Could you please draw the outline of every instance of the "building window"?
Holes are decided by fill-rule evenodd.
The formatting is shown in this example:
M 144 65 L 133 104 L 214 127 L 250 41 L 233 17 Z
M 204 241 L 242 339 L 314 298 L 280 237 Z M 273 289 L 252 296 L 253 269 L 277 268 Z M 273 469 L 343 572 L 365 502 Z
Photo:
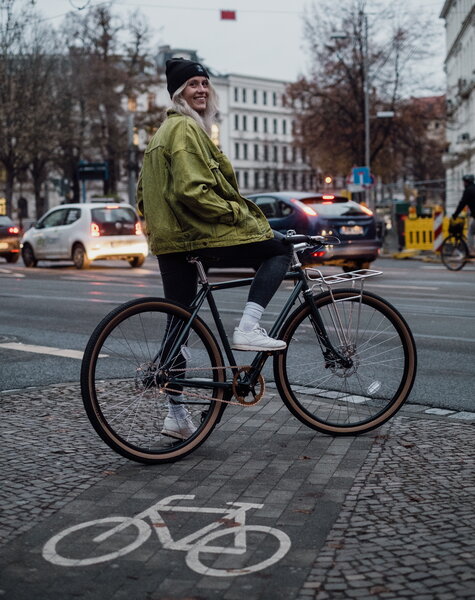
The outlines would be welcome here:
M 276 106 L 277 106 L 277 96 L 276 92 L 273 92 L 273 105 Z
M 256 104 L 257 104 L 258 100 L 258 97 L 257 90 L 253 90 L 253 103 Z
M 266 145 L 264 145 L 264 161 L 268 161 L 268 146 Z
M 254 189 L 257 190 L 259 189 L 259 173 L 260 172 L 256 171 L 254 173 Z
M 296 147 L 292 147 L 292 161 L 295 163 L 297 160 L 297 152 Z
M 234 100 L 237 102 L 239 98 L 239 90 L 236 86 L 234 89 Z
M 258 117 L 255 116 L 253 119 L 254 125 L 254 132 L 258 132 Z
M 298 188 L 297 178 L 297 174 L 295 171 L 292 175 L 292 185 L 293 189 L 297 190 Z
M 239 115 L 235 114 L 234 117 L 234 129 L 237 130 L 239 129 Z
M 285 136 L 287 133 L 287 123 L 286 119 L 283 119 L 282 124 L 282 131 Z
M 254 160 L 257 161 L 259 160 L 259 148 L 258 144 L 254 144 Z
M 247 131 L 247 116 L 245 115 L 243 115 L 242 120 L 242 127 L 243 131 Z
M 273 133 L 276 134 L 278 133 L 278 123 L 277 119 L 273 119 Z
M 246 160 L 248 159 L 248 145 L 249 144 L 245 143 L 243 145 L 243 159 Z
M 147 109 L 148 111 L 152 111 L 155 107 L 156 109 L 156 94 L 154 93 L 148 93 L 147 96 Z
M 278 162 L 278 146 L 273 146 L 273 160 L 274 162 Z
M 264 117 L 263 120 L 263 127 L 264 133 L 267 133 L 268 131 L 268 124 L 267 117 Z
M 288 185 L 288 176 L 287 172 L 284 172 L 282 175 L 282 181 L 283 189 L 287 189 Z
M 242 90 L 242 102 L 245 103 L 247 102 L 247 91 L 244 87 Z
M 264 173 L 264 189 L 268 189 L 269 187 L 269 174 L 266 170 Z
M 287 147 L 285 146 L 283 146 L 282 151 L 283 156 L 282 158 L 285 163 L 287 162 Z
M 235 159 L 239 159 L 239 143 L 235 143 L 234 146 L 234 151 Z
M 265 91 L 263 91 L 263 104 L 266 105 L 267 105 L 267 92 Z
M 249 186 L 249 180 L 248 171 L 244 171 L 243 176 L 244 174 L 244 188 L 246 188 L 246 190 Z

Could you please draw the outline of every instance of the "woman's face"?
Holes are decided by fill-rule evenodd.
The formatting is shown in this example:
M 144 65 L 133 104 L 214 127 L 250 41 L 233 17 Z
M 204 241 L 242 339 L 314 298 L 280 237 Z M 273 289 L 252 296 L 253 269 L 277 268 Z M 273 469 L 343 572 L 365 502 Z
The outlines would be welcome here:
M 209 84 L 209 80 L 205 77 L 196 76 L 188 80 L 182 93 L 183 97 L 190 107 L 200 114 L 204 113 L 207 106 L 209 90 L 208 88 Z

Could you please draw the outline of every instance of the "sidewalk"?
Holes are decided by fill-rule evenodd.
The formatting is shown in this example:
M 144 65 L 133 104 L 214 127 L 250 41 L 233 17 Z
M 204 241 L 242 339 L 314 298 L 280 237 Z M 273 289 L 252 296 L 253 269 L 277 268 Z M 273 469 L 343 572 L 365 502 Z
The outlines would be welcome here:
M 123 600 L 263 600 L 381 598 L 419 600 L 473 598 L 475 586 L 474 467 L 474 414 L 436 411 L 410 404 L 385 426 L 362 436 L 333 438 L 312 431 L 299 423 L 272 392 L 257 405 L 249 408 L 229 407 L 221 424 L 204 445 L 183 461 L 156 467 L 130 463 L 108 450 L 92 429 L 83 412 L 78 385 L 57 386 L 0 393 L 2 424 L 0 555 L 0 598 L 11 600 Z M 60 566 L 43 559 L 42 550 L 47 541 L 65 529 L 97 518 L 138 515 L 160 499 L 179 494 L 196 496 L 191 504 L 201 507 L 226 507 L 227 502 L 250 502 L 264 505 L 247 513 L 247 524 L 270 527 L 288 536 L 292 545 L 282 558 L 262 569 L 238 576 L 215 576 L 196 572 L 197 555 L 188 561 L 186 552 L 164 549 L 154 532 L 132 552 L 117 557 L 117 549 L 133 542 L 123 532 L 108 541 L 113 559 L 87 566 Z M 245 560 L 255 565 L 279 551 L 276 536 L 250 532 L 246 556 L 201 554 L 197 557 L 211 568 L 232 569 Z M 57 553 L 80 560 L 94 555 L 94 544 L 82 529 L 57 542 Z M 210 516 L 198 510 L 191 513 L 173 513 L 167 523 L 176 540 L 208 524 Z

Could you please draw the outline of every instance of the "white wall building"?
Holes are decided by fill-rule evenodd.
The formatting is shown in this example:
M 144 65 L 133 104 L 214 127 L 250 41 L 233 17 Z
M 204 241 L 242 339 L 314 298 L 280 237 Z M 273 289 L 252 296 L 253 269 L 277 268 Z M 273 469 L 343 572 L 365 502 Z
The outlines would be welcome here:
M 475 174 L 475 5 L 473 0 L 446 0 L 439 17 L 445 19 L 446 37 L 446 51 L 445 68 L 447 79 L 447 133 L 448 149 L 444 159 L 446 167 L 446 188 L 447 196 L 446 207 L 448 215 L 452 212 L 461 197 L 463 186 L 461 179 L 463 174 Z

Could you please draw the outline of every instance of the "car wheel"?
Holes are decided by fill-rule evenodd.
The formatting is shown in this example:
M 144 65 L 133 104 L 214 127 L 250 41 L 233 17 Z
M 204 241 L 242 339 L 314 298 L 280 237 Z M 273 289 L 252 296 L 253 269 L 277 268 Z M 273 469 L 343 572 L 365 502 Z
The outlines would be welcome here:
M 371 265 L 371 262 L 369 261 L 362 261 L 358 263 L 357 264 L 357 269 L 369 269 Z
M 136 268 L 140 267 L 144 264 L 145 260 L 145 256 L 136 256 L 138 257 L 133 257 L 128 259 L 129 264 L 132 268 Z
M 91 261 L 88 257 L 84 247 L 80 244 L 76 244 L 73 248 L 72 257 L 74 264 L 77 269 L 87 269 L 90 265 Z
M 18 261 L 19 257 L 19 253 L 10 253 L 10 254 L 6 256 L 6 259 L 7 263 L 15 263 Z
M 36 267 L 37 265 L 37 260 L 34 254 L 34 252 L 32 248 L 29 244 L 25 244 L 22 249 L 21 251 L 22 257 L 25 267 L 29 268 L 32 267 Z

